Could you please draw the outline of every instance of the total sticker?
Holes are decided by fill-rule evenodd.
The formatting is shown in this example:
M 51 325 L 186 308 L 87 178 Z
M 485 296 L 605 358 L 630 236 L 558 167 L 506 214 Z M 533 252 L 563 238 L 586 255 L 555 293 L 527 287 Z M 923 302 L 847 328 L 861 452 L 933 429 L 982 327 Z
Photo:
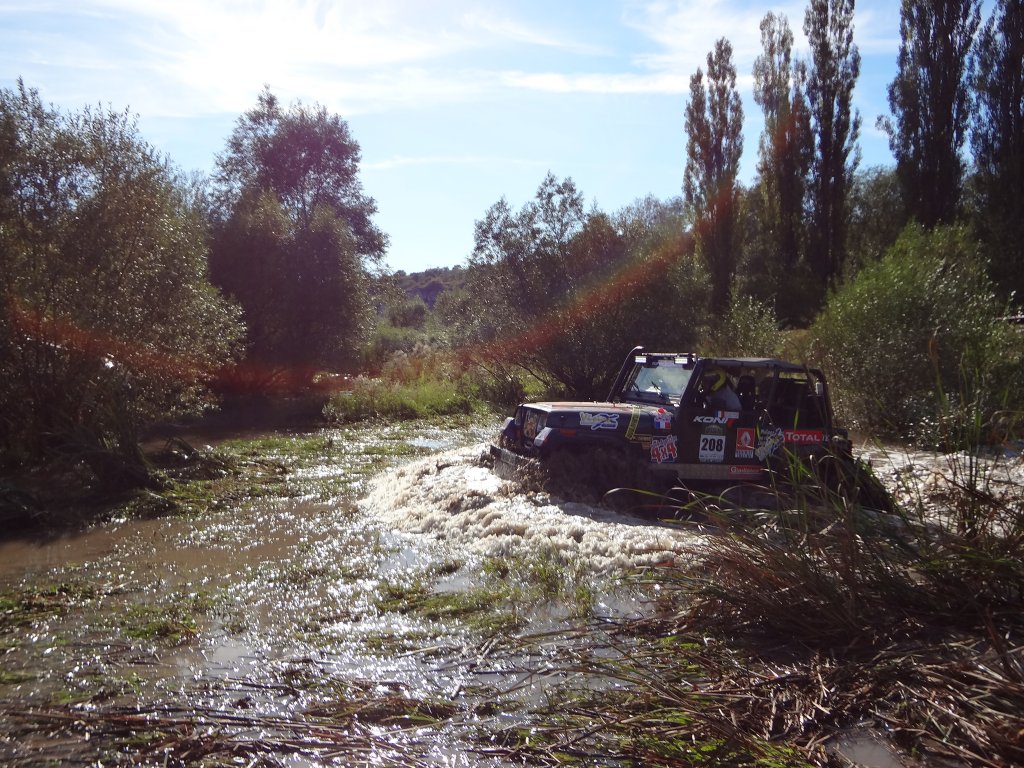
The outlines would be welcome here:
M 726 438 L 724 434 L 705 432 L 700 437 L 698 456 L 700 462 L 705 463 L 723 463 L 725 454 Z

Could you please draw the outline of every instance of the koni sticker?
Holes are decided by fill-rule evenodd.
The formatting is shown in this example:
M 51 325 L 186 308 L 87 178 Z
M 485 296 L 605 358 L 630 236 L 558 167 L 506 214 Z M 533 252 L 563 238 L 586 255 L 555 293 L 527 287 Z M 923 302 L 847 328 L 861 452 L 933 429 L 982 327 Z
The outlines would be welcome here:
M 579 416 L 580 427 L 588 427 L 592 430 L 605 429 L 617 430 L 619 414 L 615 413 L 597 413 L 581 412 Z
M 700 435 L 698 454 L 699 461 L 703 463 L 720 463 L 724 462 L 725 455 L 726 437 L 723 429 L 717 428 L 709 428 Z
M 708 424 L 713 425 L 731 426 L 740 416 L 739 412 L 733 411 L 716 411 L 711 414 L 697 416 L 693 419 L 694 423 Z
M 677 436 L 669 436 L 661 438 L 652 438 L 650 452 L 651 462 L 656 463 L 667 463 L 676 461 L 678 459 L 677 440 Z
M 744 427 L 736 429 L 736 435 L 735 458 L 753 459 L 756 446 L 755 429 L 748 427 Z

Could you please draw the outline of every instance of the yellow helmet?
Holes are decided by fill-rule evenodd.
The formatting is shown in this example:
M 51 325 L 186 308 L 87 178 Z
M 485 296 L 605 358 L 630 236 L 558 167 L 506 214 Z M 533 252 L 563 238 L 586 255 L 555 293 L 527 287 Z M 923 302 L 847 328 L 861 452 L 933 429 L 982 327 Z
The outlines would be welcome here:
M 706 371 L 703 375 L 701 383 L 704 389 L 709 392 L 716 392 L 726 384 L 727 378 L 726 372 L 717 366 Z

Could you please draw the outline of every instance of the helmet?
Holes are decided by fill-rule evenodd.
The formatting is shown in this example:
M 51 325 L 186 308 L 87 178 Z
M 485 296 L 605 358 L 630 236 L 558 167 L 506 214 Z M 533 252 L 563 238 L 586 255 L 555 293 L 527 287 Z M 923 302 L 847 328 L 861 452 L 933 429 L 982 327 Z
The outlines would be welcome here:
M 720 368 L 715 367 L 709 369 L 703 374 L 701 382 L 702 388 L 705 392 L 715 392 L 722 388 L 726 383 L 727 379 L 726 373 Z

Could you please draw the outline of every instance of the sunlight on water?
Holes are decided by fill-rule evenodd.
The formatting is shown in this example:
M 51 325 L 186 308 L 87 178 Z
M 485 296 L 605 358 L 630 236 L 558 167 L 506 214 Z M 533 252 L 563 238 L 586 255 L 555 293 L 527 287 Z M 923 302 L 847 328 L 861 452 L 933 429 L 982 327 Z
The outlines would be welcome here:
M 544 494 L 522 494 L 513 482 L 501 479 L 485 466 L 486 443 L 417 460 L 372 481 L 360 506 L 375 518 L 402 531 L 430 536 L 456 550 L 467 550 L 482 556 L 531 555 L 540 549 L 556 551 L 567 560 L 575 558 L 598 573 L 644 566 L 674 564 L 690 558 L 698 549 L 703 538 L 693 530 L 683 530 L 580 503 L 564 502 Z

